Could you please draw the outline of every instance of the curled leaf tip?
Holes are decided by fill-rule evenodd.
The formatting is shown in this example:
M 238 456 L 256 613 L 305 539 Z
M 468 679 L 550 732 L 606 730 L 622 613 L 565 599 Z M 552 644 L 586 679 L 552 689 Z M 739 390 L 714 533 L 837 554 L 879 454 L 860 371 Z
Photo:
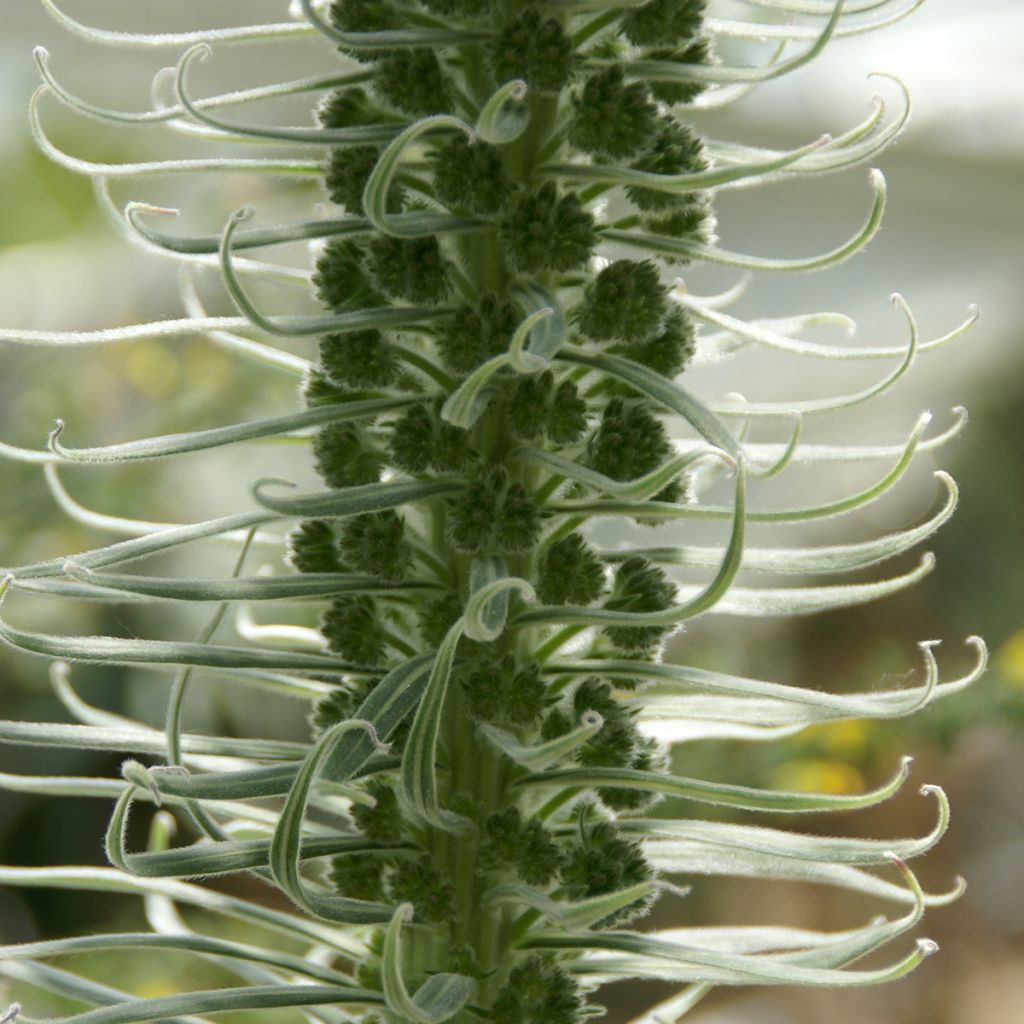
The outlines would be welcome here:
M 70 677 L 70 665 L 66 661 L 60 660 L 52 662 L 49 668 L 49 674 L 52 681 L 67 682 Z
M 916 941 L 918 951 L 922 957 L 926 958 L 938 952 L 940 947 L 935 941 L 927 938 L 921 938 Z
M 279 486 L 295 490 L 299 485 L 294 481 L 278 477 L 266 477 L 258 479 L 251 487 L 251 492 L 258 501 L 262 499 L 263 492 L 267 486 Z
M 653 885 L 656 890 L 662 891 L 677 897 L 684 898 L 692 894 L 693 886 L 689 885 L 683 886 L 678 885 L 666 879 L 659 878 L 653 880 Z
M 141 214 L 179 217 L 180 211 L 176 208 L 159 206 L 143 201 L 130 201 L 125 205 L 124 212 L 124 216 L 131 222 L 136 215 Z
M 59 439 L 65 428 L 65 422 L 59 418 L 55 420 L 55 426 L 47 435 L 47 448 L 53 453 L 58 455 L 62 454 L 63 449 L 59 443 Z

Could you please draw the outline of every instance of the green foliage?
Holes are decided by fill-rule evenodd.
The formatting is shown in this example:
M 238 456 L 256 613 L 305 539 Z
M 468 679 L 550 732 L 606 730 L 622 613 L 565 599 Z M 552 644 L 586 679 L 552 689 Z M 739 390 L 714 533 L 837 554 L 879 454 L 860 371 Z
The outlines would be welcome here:
M 131 539 L 6 571 L 0 587 L 62 598 L 212 604 L 205 628 L 187 641 L 35 634 L 0 620 L 4 642 L 52 658 L 177 670 L 164 731 L 86 706 L 57 668 L 54 682 L 78 724 L 0 723 L 0 739 L 130 754 L 122 779 L 33 778 L 37 791 L 116 798 L 106 850 L 119 871 L 0 868 L 0 883 L 92 886 L 184 902 L 257 925 L 260 940 L 225 944 L 176 928 L 160 942 L 217 964 L 240 961 L 238 986 L 151 999 L 116 995 L 27 960 L 21 977 L 95 1005 L 89 1024 L 189 1019 L 224 1011 L 300 1007 L 312 1019 L 425 1024 L 577 1024 L 601 1011 L 582 996 L 625 976 L 690 982 L 688 1006 L 716 984 L 862 984 L 906 974 L 931 946 L 875 972 L 851 965 L 916 926 L 927 901 L 901 859 L 926 852 L 944 833 L 949 809 L 938 789 L 939 824 L 924 838 L 870 843 L 726 820 L 726 815 L 867 808 L 896 793 L 907 771 L 866 794 L 785 792 L 673 774 L 661 739 L 767 739 L 824 721 L 902 715 L 975 680 L 984 664 L 946 684 L 927 645 L 923 685 L 857 696 L 812 690 L 659 661 L 659 645 L 697 614 L 770 615 L 833 609 L 895 592 L 928 569 L 874 583 L 734 586 L 740 570 L 843 575 L 905 552 L 949 518 L 957 493 L 926 525 L 862 543 L 813 548 L 747 544 L 747 519 L 765 526 L 840 515 L 884 495 L 922 447 L 922 422 L 903 451 L 851 439 L 812 448 L 761 429 L 860 403 L 897 381 L 924 343 L 860 351 L 797 337 L 805 319 L 747 321 L 724 311 L 737 293 L 702 298 L 666 282 L 689 259 L 774 271 L 835 265 L 865 246 L 877 230 L 885 191 L 876 173 L 874 213 L 850 242 L 819 258 L 779 260 L 716 249 L 712 201 L 718 188 L 835 171 L 874 158 L 899 132 L 880 117 L 795 153 L 702 140 L 683 105 L 710 88 L 713 107 L 818 55 L 846 13 L 811 20 L 813 44 L 762 68 L 734 66 L 713 57 L 702 0 L 651 0 L 634 6 L 497 4 L 489 0 L 301 0 L 298 11 L 322 46 L 345 55 L 337 76 L 197 99 L 190 94 L 190 49 L 175 76 L 180 105 L 139 116 L 103 112 L 49 83 L 58 100 L 115 121 L 197 121 L 211 141 L 284 142 L 303 155 L 132 166 L 130 174 L 230 170 L 263 177 L 291 203 L 327 197 L 342 210 L 272 226 L 236 213 L 220 238 L 160 234 L 142 203 L 127 209 L 127 225 L 184 263 L 217 264 L 240 317 L 84 334 L 0 331 L 0 342 L 64 345 L 192 334 L 215 341 L 301 392 L 302 412 L 100 448 L 65 449 L 57 430 L 46 453 L 3 447 L 21 461 L 107 465 L 246 442 L 287 441 L 289 457 L 311 463 L 323 483 L 313 490 L 263 478 L 240 514 L 175 528 L 107 519 L 63 501 L 85 525 L 124 530 Z M 832 883 L 905 904 L 908 914 L 849 933 L 797 933 L 735 928 L 687 946 L 659 927 L 641 935 L 626 930 L 668 887 L 662 873 L 718 873 Z M 695 367 L 754 348 L 783 349 L 789 358 L 892 358 L 899 368 L 874 391 L 835 399 L 704 403 Z M 304 743 L 190 732 L 187 695 L 210 678 L 308 704 L 309 737 Z M 747 479 L 785 491 L 787 465 L 811 465 L 828 484 L 833 463 L 901 458 L 872 490 L 806 507 L 785 496 L 746 511 Z M 117 573 L 117 566 L 215 540 L 240 550 L 230 579 Z M 255 70 L 272 74 L 292 26 L 183 33 L 182 44 L 265 41 Z M 316 93 L 314 124 L 278 126 L 232 113 L 245 102 Z M 145 795 L 180 814 L 183 846 L 157 817 L 148 853 L 129 853 L 128 810 Z M 313 241 L 313 275 L 274 260 L 275 245 Z M 168 881 L 247 872 L 259 886 L 167 885 Z M 244 600 L 255 609 L 227 644 L 216 637 L 223 616 Z M 673 547 L 690 519 L 707 521 L 710 539 Z M 652 548 L 636 545 L 634 522 L 665 526 Z M 664 796 L 691 802 L 652 818 L 640 814 Z M 247 568 L 250 545 L 277 574 Z M 662 1007 L 635 1018 L 641 1024 L 679 1015 Z M 145 948 L 151 935 L 99 939 Z M 31 955 L 75 952 L 70 938 Z M 299 299 L 263 313 L 288 286 Z M 896 863 L 903 885 L 877 874 Z

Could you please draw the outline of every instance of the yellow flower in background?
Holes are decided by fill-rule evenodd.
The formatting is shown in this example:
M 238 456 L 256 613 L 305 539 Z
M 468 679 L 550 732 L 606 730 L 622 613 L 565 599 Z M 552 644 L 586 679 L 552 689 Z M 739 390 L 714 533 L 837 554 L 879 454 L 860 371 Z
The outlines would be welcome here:
M 850 794 L 863 791 L 866 787 L 864 777 L 855 766 L 837 760 L 808 758 L 789 761 L 775 768 L 770 775 L 770 783 L 774 788 L 804 792 L 818 792 L 834 794 Z
M 1012 635 L 998 651 L 994 663 L 995 668 L 1004 679 L 1015 686 L 1024 686 L 1024 627 Z

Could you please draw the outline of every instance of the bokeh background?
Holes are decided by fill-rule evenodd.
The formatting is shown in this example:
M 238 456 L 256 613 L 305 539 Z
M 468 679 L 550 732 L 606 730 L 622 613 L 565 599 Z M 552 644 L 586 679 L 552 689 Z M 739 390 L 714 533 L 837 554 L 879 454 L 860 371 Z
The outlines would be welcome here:
M 1024 365 L 1022 359 L 1024 240 L 1024 10 L 1018 0 L 930 0 L 911 19 L 880 34 L 836 41 L 818 62 L 699 122 L 712 136 L 782 148 L 856 122 L 877 89 L 895 104 L 894 87 L 866 76 L 875 70 L 900 74 L 915 95 L 911 130 L 879 161 L 891 188 L 885 228 L 864 256 L 828 273 L 795 277 L 757 276 L 736 309 L 758 317 L 830 309 L 854 316 L 864 343 L 896 342 L 905 328 L 887 301 L 896 289 L 911 302 L 926 337 L 942 334 L 978 302 L 984 317 L 963 341 L 925 357 L 886 399 L 814 426 L 813 440 L 898 441 L 922 409 L 932 409 L 941 428 L 959 403 L 972 413 L 968 430 L 947 448 L 922 458 L 894 494 L 876 506 L 801 534 L 816 543 L 865 536 L 920 520 L 935 501 L 932 469 L 951 470 L 963 489 L 962 508 L 932 544 L 939 570 L 913 590 L 862 609 L 797 620 L 703 619 L 674 640 L 670 653 L 713 668 L 838 689 L 871 689 L 914 668 L 917 640 L 942 639 L 941 661 L 949 676 L 968 663 L 963 637 L 983 633 L 994 653 L 992 670 L 973 690 L 905 722 L 824 727 L 786 744 L 697 743 L 678 749 L 678 770 L 737 782 L 854 790 L 884 778 L 902 752 L 916 756 L 914 780 L 945 786 L 955 806 L 952 831 L 919 869 L 926 886 L 941 891 L 961 872 L 970 888 L 958 905 L 930 912 L 923 929 L 943 951 L 912 977 L 882 989 L 838 993 L 758 989 L 716 992 L 689 1018 L 700 1024 L 809 1024 L 823 1020 L 879 1024 L 1003 1024 L 1024 1018 L 1024 747 Z M 0 320 L 16 327 L 90 328 L 180 314 L 174 268 L 127 246 L 97 209 L 88 181 L 49 163 L 32 145 L 24 112 L 36 80 L 30 47 L 44 42 L 62 81 L 97 103 L 136 109 L 146 106 L 150 77 L 174 52 L 135 53 L 85 44 L 61 31 L 34 0 L 7 0 L 0 16 Z M 39 447 L 56 416 L 67 420 L 69 441 L 86 445 L 218 424 L 294 408 L 295 384 L 272 371 L 242 364 L 204 339 L 63 351 L 4 348 L 0 353 L 0 442 Z M 161 521 L 186 521 L 243 507 L 246 480 L 278 471 L 301 475 L 294 448 L 248 446 L 157 465 L 63 473 L 74 498 L 99 511 Z M 720 195 L 717 208 L 725 247 L 760 254 L 795 255 L 830 247 L 861 220 L 868 198 L 864 168 L 836 176 Z M 657 924 L 777 922 L 816 928 L 850 927 L 885 907 L 806 884 L 699 880 L 690 899 L 660 909 Z M 11 864 L 100 863 L 108 805 L 98 800 L 44 800 L 0 791 L 0 862 Z M 0 463 L 0 565 L 69 553 L 113 538 L 71 522 L 59 511 L 36 466 Z M 879 375 L 880 364 L 836 364 L 755 354 L 693 375 L 701 394 L 783 399 L 850 391 Z M 265 212 L 309 209 L 316 187 L 291 184 L 279 191 L 240 175 L 203 180 L 142 179 L 116 184 L 116 196 L 183 207 L 185 227 L 216 231 L 228 210 L 253 201 Z M 132 899 L 41 891 L 0 892 L 0 942 L 136 926 L 140 910 Z M 89 23 L 144 31 L 281 18 L 285 0 L 66 0 L 69 12 Z M 184 637 L 198 620 L 141 607 L 75 606 L 19 598 L 16 621 L 47 631 Z M 305 736 L 302 709 L 252 692 L 238 694 L 212 683 L 196 689 L 191 727 L 296 738 Z M 101 160 L 144 159 L 181 145 L 201 154 L 202 142 L 176 143 L 149 129 L 106 129 L 47 104 L 44 123 L 63 149 Z M 158 723 L 166 693 L 162 676 L 84 667 L 74 672 L 74 686 L 91 704 Z M 64 720 L 42 661 L 0 650 L 0 717 Z M 813 831 L 880 836 L 926 832 L 932 808 L 909 788 L 898 799 L 871 813 L 799 824 Z M 145 995 L 174 990 L 187 967 L 173 957 L 134 959 L 131 979 L 121 958 L 93 957 L 93 975 Z M 0 771 L 111 775 L 117 759 L 71 752 L 0 749 Z M 196 77 L 200 89 L 265 81 L 268 49 L 226 50 Z M 284 79 L 334 66 L 329 49 L 296 43 L 274 49 L 272 73 Z M 228 565 L 230 550 L 210 548 L 175 556 L 177 570 L 210 573 Z M 827 482 L 832 493 L 864 484 L 877 466 L 837 468 Z M 686 277 L 698 294 L 734 284 L 735 274 L 702 268 Z M 646 1006 L 634 988 L 613 993 L 612 1022 Z M 211 308 L 227 309 L 214 276 L 199 281 Z M 309 106 L 292 103 L 270 113 L 306 120 Z M 31 1007 L 42 1016 L 65 1005 L 40 996 Z M 793 488 L 813 487 L 813 475 L 792 471 Z M 279 308 L 293 299 L 283 291 L 266 292 Z M 712 4 L 724 16 L 742 4 Z

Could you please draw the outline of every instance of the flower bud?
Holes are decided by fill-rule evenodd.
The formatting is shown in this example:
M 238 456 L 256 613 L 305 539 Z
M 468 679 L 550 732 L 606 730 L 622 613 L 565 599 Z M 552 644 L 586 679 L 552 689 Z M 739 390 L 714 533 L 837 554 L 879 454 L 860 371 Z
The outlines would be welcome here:
M 690 41 L 699 34 L 702 28 L 707 0 L 649 0 L 645 4 L 626 10 L 619 23 L 621 32 L 636 46 L 655 46 L 676 45 Z
M 337 535 L 331 522 L 327 520 L 304 520 L 289 534 L 287 540 L 287 560 L 299 573 L 338 573 L 344 571 L 337 544 Z
M 363 665 L 376 665 L 383 659 L 387 646 L 387 635 L 378 613 L 377 603 L 373 598 L 364 595 L 352 596 L 347 595 L 334 598 L 330 606 L 321 618 L 319 627 L 329 649 L 349 661 Z
M 594 282 L 587 288 L 584 300 L 578 310 L 578 326 L 583 333 L 597 340 L 619 339 L 629 342 L 641 341 L 657 331 L 664 317 L 667 307 L 666 291 L 655 265 L 649 261 L 617 260 L 601 270 Z
M 505 22 L 499 29 L 490 46 L 489 53 L 492 71 L 496 82 L 502 83 L 516 79 L 525 80 L 531 90 L 541 92 L 557 92 L 567 83 L 573 66 L 574 52 L 572 41 L 558 21 L 553 18 L 542 20 L 536 9 L 528 8 Z
M 592 549 L 579 533 L 572 533 L 546 547 L 540 562 L 537 595 L 543 603 L 551 605 L 571 604 L 586 605 L 597 599 L 604 588 L 605 578 L 602 564 Z
M 500 148 L 479 140 L 471 142 L 461 134 L 452 136 L 434 152 L 434 184 L 437 196 L 448 207 L 483 215 L 496 215 L 509 195 L 509 184 L 505 174 Z
M 664 611 L 675 604 L 676 589 L 662 570 L 640 557 L 632 557 L 620 564 L 615 575 L 612 594 L 604 604 L 605 609 L 638 613 Z M 615 646 L 628 653 L 641 655 L 649 652 L 672 627 L 668 626 L 606 626 L 604 632 Z
M 402 49 L 376 61 L 373 88 L 380 98 L 397 111 L 417 117 L 448 113 L 454 110 L 453 87 L 435 52 L 429 49 Z
M 317 471 L 329 487 L 338 489 L 374 483 L 380 479 L 380 473 L 385 461 L 384 453 L 368 442 L 360 428 L 353 424 L 340 422 L 326 425 L 319 430 L 313 442 L 313 452 Z
M 346 518 L 341 522 L 339 547 L 345 561 L 353 570 L 374 575 L 386 580 L 400 580 L 408 573 L 412 560 L 412 552 L 405 540 L 405 526 L 403 518 L 393 510 L 369 513 Z
M 513 272 L 540 273 L 546 271 L 569 271 L 585 265 L 597 243 L 597 234 L 594 219 L 583 207 L 578 197 L 572 193 L 559 197 L 555 184 L 547 181 L 537 191 L 523 194 L 513 201 L 500 222 L 500 233 L 507 260 Z
M 657 107 L 649 98 L 647 86 L 641 82 L 626 83 L 621 65 L 613 65 L 590 76 L 573 99 L 574 115 L 568 127 L 567 139 L 577 149 L 601 158 L 618 159 L 629 157 L 646 146 L 655 133 L 658 119 Z
M 382 300 L 372 287 L 368 273 L 364 265 L 364 253 L 357 244 L 349 240 L 332 238 L 324 247 L 317 261 L 313 284 L 321 301 L 338 312 L 380 305 Z
M 476 307 L 465 305 L 458 307 L 451 316 L 443 321 L 438 345 L 441 356 L 447 366 L 456 373 L 469 373 L 494 356 L 505 352 L 520 318 L 515 306 L 509 299 L 486 292 Z
M 370 260 L 376 285 L 393 298 L 418 303 L 439 303 L 447 297 L 450 286 L 447 262 L 442 254 L 439 241 L 436 236 L 401 238 L 393 236 L 377 236 L 369 244 Z

